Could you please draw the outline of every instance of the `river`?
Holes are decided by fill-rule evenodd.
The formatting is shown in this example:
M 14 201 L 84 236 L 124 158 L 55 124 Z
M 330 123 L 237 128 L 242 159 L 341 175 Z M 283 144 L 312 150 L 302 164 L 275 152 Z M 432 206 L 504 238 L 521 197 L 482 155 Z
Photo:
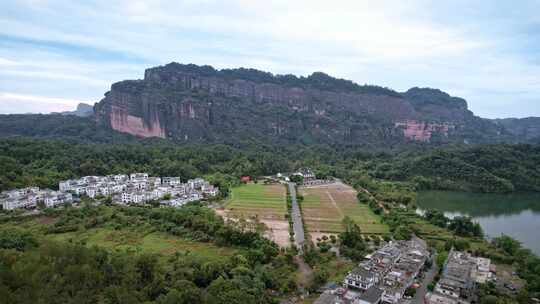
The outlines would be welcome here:
M 489 194 L 442 191 L 423 191 L 418 193 L 418 197 L 417 204 L 420 210 L 431 209 L 435 209 L 441 211 L 450 218 L 461 215 L 467 215 L 471 217 L 481 225 L 487 237 L 493 237 L 499 236 L 504 233 L 522 242 L 523 246 L 530 249 L 540 256 L 540 193 Z

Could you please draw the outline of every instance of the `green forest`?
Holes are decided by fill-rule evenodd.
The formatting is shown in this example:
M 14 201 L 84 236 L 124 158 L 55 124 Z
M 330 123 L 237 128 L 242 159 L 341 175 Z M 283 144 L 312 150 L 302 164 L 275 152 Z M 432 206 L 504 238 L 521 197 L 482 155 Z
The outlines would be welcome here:
M 185 180 L 199 176 L 207 176 L 218 184 L 226 183 L 242 175 L 258 176 L 290 171 L 303 166 L 312 167 L 320 177 L 333 176 L 343 178 L 354 176 L 356 180 L 369 179 L 390 180 L 404 182 L 417 189 L 461 190 L 465 191 L 486 192 L 540 191 L 540 145 L 497 145 L 468 147 L 464 146 L 422 150 L 413 148 L 399 153 L 372 152 L 352 147 L 332 147 L 321 145 L 291 145 L 283 146 L 263 144 L 259 142 L 246 142 L 234 144 L 194 144 L 178 145 L 168 141 L 152 140 L 137 142 L 101 143 L 95 144 L 72 140 L 17 138 L 0 138 L 0 191 L 32 185 L 55 189 L 60 180 L 88 175 L 101 175 L 143 171 L 156 176 L 179 176 Z
M 82 208 L 73 208 L 48 210 L 46 215 L 31 217 L 13 217 L 6 215 L 0 217 L 0 297 L 4 303 L 274 303 L 274 296 L 296 290 L 296 285 L 293 274 L 296 268 L 292 261 L 292 254 L 279 251 L 276 245 L 255 232 L 247 231 L 240 226 L 226 223 L 211 210 L 196 204 L 180 208 L 154 208 L 106 206 L 94 206 L 86 205 Z M 119 231 L 125 233 L 139 231 L 145 234 L 157 233 L 210 244 L 218 248 L 234 248 L 233 252 L 226 256 L 214 254 L 211 258 L 205 257 L 195 251 L 176 251 L 172 254 L 142 251 L 128 247 L 111 248 L 106 241 L 100 246 L 88 244 L 79 237 L 65 239 L 66 235 L 87 234 L 102 230 Z M 152 246 L 162 245 L 156 242 Z

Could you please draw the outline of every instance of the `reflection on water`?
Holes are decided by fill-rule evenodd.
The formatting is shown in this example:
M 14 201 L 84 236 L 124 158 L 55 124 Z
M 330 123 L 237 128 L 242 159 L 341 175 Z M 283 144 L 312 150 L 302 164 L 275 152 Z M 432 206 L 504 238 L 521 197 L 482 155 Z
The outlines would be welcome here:
M 503 233 L 511 236 L 521 241 L 525 247 L 529 248 L 540 255 L 540 193 L 525 194 L 524 193 L 503 195 L 499 194 L 485 194 L 458 192 L 436 191 L 425 191 L 418 194 L 418 206 L 422 209 L 435 209 L 444 212 L 446 216 L 451 217 L 459 215 L 467 215 L 473 217 L 475 221 L 479 222 L 487 236 L 492 237 L 498 236 Z

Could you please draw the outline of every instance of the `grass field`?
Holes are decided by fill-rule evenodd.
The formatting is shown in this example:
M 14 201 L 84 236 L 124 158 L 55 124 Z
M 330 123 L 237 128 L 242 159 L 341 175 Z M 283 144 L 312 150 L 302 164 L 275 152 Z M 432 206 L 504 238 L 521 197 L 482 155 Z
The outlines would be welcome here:
M 272 185 L 248 184 L 239 187 L 233 188 L 231 193 L 231 197 L 227 203 L 226 208 L 229 212 L 229 214 L 236 216 L 243 216 L 248 218 L 256 216 L 260 219 L 285 219 L 285 214 L 287 214 L 286 203 L 286 196 L 285 187 L 282 185 Z
M 312 237 L 327 233 L 338 233 L 344 230 L 342 223 L 343 218 L 347 216 L 357 223 L 364 234 L 383 234 L 388 233 L 388 227 L 380 222 L 380 218 L 371 211 L 367 205 L 358 203 L 356 196 L 356 192 L 352 187 L 339 183 L 313 187 L 305 187 L 300 189 L 300 193 L 305 197 L 301 203 L 304 221 Z
M 286 247 L 290 246 L 289 231 L 289 226 L 287 218 L 286 193 L 285 186 L 280 184 L 273 185 L 251 184 L 233 188 L 231 192 L 231 196 L 226 204 L 224 213 L 227 217 L 238 218 L 242 218 L 250 220 L 256 219 L 267 227 L 265 235 L 282 247 Z
M 89 246 L 95 245 L 113 250 L 124 250 L 163 254 L 164 256 L 178 252 L 183 253 L 192 252 L 204 259 L 213 260 L 232 255 L 237 251 L 231 248 L 219 247 L 210 243 L 196 242 L 183 239 L 165 233 L 153 232 L 146 234 L 131 230 L 115 230 L 107 228 L 96 228 L 87 230 L 80 232 L 73 232 L 57 234 L 47 234 L 46 238 L 59 241 L 73 241 L 82 242 Z

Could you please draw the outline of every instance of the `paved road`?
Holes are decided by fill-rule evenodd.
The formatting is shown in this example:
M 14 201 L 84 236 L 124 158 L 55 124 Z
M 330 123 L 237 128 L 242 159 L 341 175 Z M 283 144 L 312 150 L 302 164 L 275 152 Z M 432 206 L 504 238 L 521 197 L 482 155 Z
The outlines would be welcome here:
M 438 271 L 438 268 L 436 264 L 436 254 L 434 254 L 432 258 L 433 264 L 432 262 L 432 266 L 425 274 L 424 280 L 422 282 L 411 302 L 413 304 L 420 304 L 424 303 L 424 297 L 427 292 L 427 287 L 433 280 Z
M 296 191 L 294 183 L 288 183 L 289 191 L 291 197 L 292 203 L 292 207 L 291 214 L 293 222 L 293 227 L 295 243 L 299 251 L 299 255 L 303 255 L 303 247 L 305 240 L 304 231 L 302 222 L 301 213 L 296 197 Z

